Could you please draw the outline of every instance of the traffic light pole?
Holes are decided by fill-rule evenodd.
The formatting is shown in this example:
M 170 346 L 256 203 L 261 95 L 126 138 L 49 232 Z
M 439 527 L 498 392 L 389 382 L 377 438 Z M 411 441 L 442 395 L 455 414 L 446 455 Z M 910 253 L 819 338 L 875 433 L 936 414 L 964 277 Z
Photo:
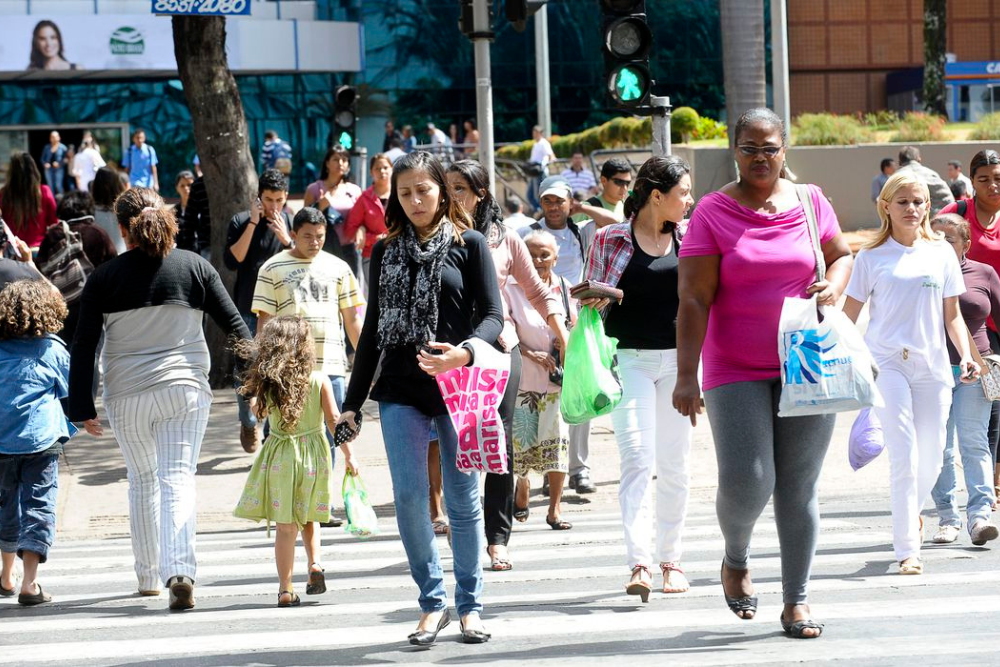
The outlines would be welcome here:
M 652 135 L 653 139 L 651 148 L 653 157 L 663 157 L 671 154 L 670 120 L 671 116 L 671 108 L 669 97 L 651 96 L 650 100 L 652 109 Z
M 477 124 L 480 135 L 479 160 L 488 172 L 490 193 L 495 194 L 495 173 L 492 94 L 490 48 L 492 36 L 490 23 L 489 0 L 473 0 L 473 22 L 475 31 L 470 37 L 474 44 L 477 111 Z

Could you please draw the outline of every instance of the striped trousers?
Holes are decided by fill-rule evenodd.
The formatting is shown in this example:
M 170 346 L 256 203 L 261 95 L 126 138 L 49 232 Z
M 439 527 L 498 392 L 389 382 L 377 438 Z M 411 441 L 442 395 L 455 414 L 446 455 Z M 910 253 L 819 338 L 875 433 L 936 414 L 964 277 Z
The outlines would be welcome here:
M 196 517 L 195 474 L 202 442 L 207 426 L 212 398 L 211 393 L 201 388 L 185 385 L 170 385 L 140 394 L 109 401 L 106 405 L 110 426 L 126 461 L 129 495 L 131 540 L 140 590 L 158 590 L 171 576 L 183 575 L 195 579 L 196 568 L 195 547 Z

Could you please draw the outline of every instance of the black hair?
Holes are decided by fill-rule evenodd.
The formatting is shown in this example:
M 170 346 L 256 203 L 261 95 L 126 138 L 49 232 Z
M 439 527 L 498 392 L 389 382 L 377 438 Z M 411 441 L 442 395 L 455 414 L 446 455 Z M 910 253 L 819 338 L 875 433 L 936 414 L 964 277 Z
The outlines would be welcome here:
M 400 158 L 394 165 L 390 193 L 385 213 L 385 220 L 388 231 L 386 242 L 391 242 L 405 230 L 406 225 L 412 224 L 398 199 L 398 179 L 409 171 L 424 171 L 439 188 L 440 201 L 432 227 L 436 227 L 442 218 L 447 217 L 455 227 L 456 243 L 462 244 L 461 234 L 464 230 L 472 228 L 472 219 L 451 196 L 449 192 L 444 168 L 437 157 L 426 151 L 414 151 Z
M 735 125 L 733 137 L 736 144 L 738 144 L 740 139 L 741 134 L 751 126 L 757 124 L 764 124 L 775 129 L 779 132 L 781 138 L 782 146 L 786 146 L 788 142 L 787 130 L 784 121 L 772 110 L 764 107 L 750 109 L 744 112 L 740 117 Z
M 899 166 L 904 166 L 912 162 L 920 162 L 921 156 L 919 149 L 914 146 L 905 146 L 899 151 L 898 160 Z
M 954 167 L 958 169 L 961 169 L 962 165 L 961 161 L 959 160 L 950 160 L 946 163 L 950 166 Z
M 632 191 L 624 204 L 624 211 L 626 218 L 630 218 L 639 212 L 647 203 L 652 192 L 658 190 L 665 195 L 678 185 L 684 175 L 690 174 L 691 168 L 688 162 L 676 155 L 671 155 L 664 157 L 654 157 L 649 159 L 640 167 L 633 185 Z M 673 232 L 678 221 L 665 221 L 661 230 L 664 234 Z
M 73 190 L 64 194 L 57 205 L 56 215 L 59 220 L 67 221 L 87 217 L 93 217 L 95 213 L 95 203 L 93 198 L 90 193 L 85 191 Z
M 266 140 L 272 140 L 277 137 L 277 135 L 275 131 L 271 130 L 266 130 L 264 134 L 265 141 Z
M 884 173 L 885 169 L 891 166 L 895 167 L 897 163 L 895 159 L 889 158 L 883 158 L 880 163 L 880 171 Z
M 338 143 L 330 147 L 324 157 L 321 166 L 320 180 L 326 180 L 329 175 L 328 163 L 331 158 L 336 157 L 343 159 L 348 160 L 348 169 L 343 172 L 341 182 L 346 182 L 350 167 L 350 152 Z
M 126 189 L 117 171 L 109 167 L 102 167 L 97 170 L 91 186 L 93 197 L 96 205 L 109 208 L 113 206 L 116 199 Z
M 32 46 L 29 61 L 28 69 L 44 69 L 46 63 L 46 59 L 37 47 L 36 42 L 39 32 L 44 28 L 48 27 L 54 31 L 59 42 L 59 46 L 58 57 L 64 59 L 63 48 L 64 44 L 60 29 L 52 20 L 42 20 L 37 23 L 33 30 L 32 39 Z
M 292 230 L 298 232 L 302 226 L 307 224 L 314 225 L 320 225 L 325 227 L 327 221 L 324 213 L 313 207 L 305 207 L 298 212 L 294 217 L 292 223 Z
M 480 199 L 472 215 L 474 228 L 485 236 L 492 247 L 496 247 L 504 238 L 506 230 L 503 220 L 503 213 L 498 203 L 490 192 L 488 172 L 482 164 L 474 160 L 465 159 L 453 162 L 448 169 L 448 173 L 455 173 L 461 176 Z
M 953 196 L 956 201 L 966 198 L 967 195 L 965 182 L 961 180 L 957 180 L 954 182 L 949 184 L 949 188 Z
M 476 120 L 472 118 L 468 118 L 465 122 L 470 124 L 471 128 L 474 130 L 478 129 L 477 128 L 477 124 Z
M 266 190 L 287 193 L 289 188 L 289 182 L 287 176 L 277 169 L 267 169 L 260 176 L 258 182 L 258 196 L 262 194 Z
M 987 166 L 1000 164 L 1000 155 L 994 150 L 990 149 L 986 149 L 976 153 L 970 162 L 970 178 L 975 178 L 976 173 L 979 168 Z
M 504 202 L 504 206 L 508 212 L 512 215 L 519 212 L 523 210 L 523 206 L 521 202 L 517 197 L 513 196 L 508 196 Z
M 40 214 L 42 208 L 41 189 L 41 176 L 34 158 L 25 152 L 18 151 L 11 155 L 6 181 L 0 191 L 3 201 L 3 211 L 12 230 L 17 234 L 22 234 L 37 226 L 44 228 L 45 224 Z
M 186 179 L 195 180 L 195 176 L 193 172 L 189 170 L 183 170 L 178 172 L 175 178 L 175 186 L 180 183 L 182 179 Z
M 600 176 L 609 179 L 620 173 L 627 173 L 631 174 L 632 168 L 629 162 L 622 158 L 610 158 L 602 164 Z

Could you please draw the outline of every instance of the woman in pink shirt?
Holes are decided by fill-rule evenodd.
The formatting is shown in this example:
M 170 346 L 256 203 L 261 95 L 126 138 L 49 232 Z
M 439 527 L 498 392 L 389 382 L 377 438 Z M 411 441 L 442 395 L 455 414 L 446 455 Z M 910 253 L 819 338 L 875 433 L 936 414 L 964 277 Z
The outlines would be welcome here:
M 752 619 L 758 606 L 749 572 L 749 547 L 754 525 L 772 495 L 781 550 L 783 599 L 781 623 L 787 634 L 801 638 L 816 638 L 822 633 L 822 625 L 812 620 L 806 591 L 819 528 L 817 481 L 835 422 L 834 415 L 779 418 L 776 411 L 781 390 L 777 340 L 783 298 L 816 295 L 819 304 L 834 305 L 848 282 L 852 264 L 851 249 L 842 237 L 836 215 L 818 187 L 809 187 L 827 267 L 827 280 L 815 283 L 815 259 L 805 214 L 793 183 L 782 177 L 787 138 L 783 121 L 769 109 L 752 109 L 744 113 L 734 127 L 739 179 L 700 200 L 680 250 L 677 338 L 678 368 L 673 405 L 694 423 L 702 408 L 697 363 L 702 358 L 705 403 L 709 411 L 719 470 L 717 512 L 726 545 L 721 574 L 726 603 L 739 618 Z
M 46 185 L 41 184 L 41 176 L 34 159 L 28 153 L 18 152 L 11 157 L 6 183 L 0 191 L 0 202 L 5 220 L 14 234 L 28 245 L 36 255 L 48 227 L 56 223 L 56 201 L 50 188 Z
M 511 317 L 509 306 L 503 299 L 508 277 L 513 276 L 532 305 L 548 324 L 563 350 L 568 336 L 564 323 L 565 313 L 561 298 L 542 282 L 534 268 L 530 253 L 518 234 L 507 233 L 500 207 L 490 193 L 487 170 L 474 160 L 460 160 L 450 166 L 447 173 L 448 186 L 453 198 L 469 212 L 474 221 L 474 228 L 486 237 L 498 277 L 505 322 L 497 343 L 511 355 L 511 372 L 506 392 L 498 410 L 505 426 L 508 460 L 513 461 L 512 433 L 514 405 L 520 378 L 521 356 L 515 324 Z M 512 566 L 507 548 L 513 520 L 527 521 L 529 488 L 524 477 L 518 482 L 519 503 L 515 500 L 513 466 L 505 476 L 487 473 L 484 491 L 484 516 L 488 548 L 493 570 L 509 570 Z M 549 524 L 553 529 L 564 530 L 572 526 L 557 516 L 549 515 Z
M 355 276 L 360 278 L 362 273 L 359 249 L 356 248 L 355 239 L 346 233 L 346 218 L 362 194 L 360 187 L 348 180 L 350 169 L 350 153 L 337 143 L 325 155 L 319 179 L 307 187 L 304 197 L 304 206 L 314 206 L 326 215 L 328 226 L 327 240 L 324 249 L 347 262 Z

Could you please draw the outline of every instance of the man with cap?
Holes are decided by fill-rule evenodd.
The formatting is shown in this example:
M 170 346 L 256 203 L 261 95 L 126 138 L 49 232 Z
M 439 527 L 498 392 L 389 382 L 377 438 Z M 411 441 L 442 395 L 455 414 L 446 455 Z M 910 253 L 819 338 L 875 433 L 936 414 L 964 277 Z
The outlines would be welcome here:
M 593 221 L 574 222 L 570 217 L 571 208 L 574 204 L 571 187 L 566 179 L 558 175 L 546 178 L 540 183 L 539 196 L 543 218 L 518 230 L 522 238 L 534 230 L 546 230 L 555 237 L 558 247 L 558 257 L 554 270 L 556 274 L 566 279 L 571 286 L 582 281 L 587 258 L 596 227 Z M 593 493 L 597 490 L 590 479 L 588 462 L 589 450 L 590 422 L 570 426 L 570 468 L 569 487 L 579 494 Z M 547 479 L 542 493 L 547 495 Z
M 544 218 L 517 230 L 522 238 L 532 231 L 541 229 L 550 232 L 556 239 L 560 253 L 554 269 L 556 274 L 565 278 L 571 286 L 582 281 L 591 242 L 594 238 L 596 226 L 589 219 L 582 222 L 574 222 L 570 217 L 570 210 L 574 203 L 571 187 L 566 179 L 559 175 L 544 178 L 539 187 L 539 199 Z

